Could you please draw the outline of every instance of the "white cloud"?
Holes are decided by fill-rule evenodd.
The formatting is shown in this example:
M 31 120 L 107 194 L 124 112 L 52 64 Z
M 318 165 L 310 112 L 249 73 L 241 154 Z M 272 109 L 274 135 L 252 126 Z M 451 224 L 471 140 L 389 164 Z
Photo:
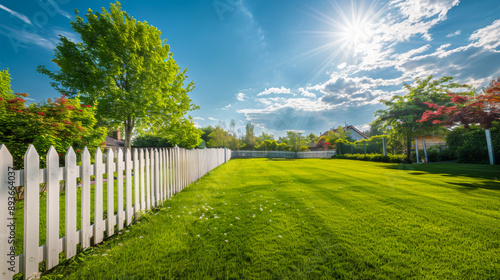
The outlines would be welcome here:
M 472 32 L 474 33 L 470 36 L 469 40 L 473 41 L 473 45 L 477 47 L 483 47 L 487 49 L 494 49 L 500 46 L 500 19 L 495 21 L 490 25 Z
M 461 34 L 461 30 L 458 30 L 454 32 L 446 35 L 446 37 L 450 38 L 451 37 L 457 36 Z
M 199 120 L 204 121 L 205 119 L 201 117 L 193 117 L 193 120 Z
M 214 121 L 220 121 L 217 119 L 212 117 L 208 117 L 209 120 Z
M 266 89 L 263 91 L 257 94 L 257 96 L 267 95 L 272 94 L 292 94 L 290 89 L 285 87 L 281 86 L 281 88 L 278 88 L 274 87 Z
M 343 69 L 348 65 L 344 62 L 338 65 L 337 66 L 338 69 L 341 70 Z
M 228 105 L 220 109 L 221 110 L 225 110 L 225 111 L 229 109 L 229 108 L 233 105 L 229 104 Z
M 31 21 L 30 21 L 28 17 L 20 13 L 14 11 L 8 8 L 3 5 L 0 4 L 0 9 L 1 9 L 7 12 L 13 16 L 21 20 L 27 24 L 32 25 L 33 25 Z
M 313 93 L 310 92 L 303 88 L 299 88 L 298 90 L 302 96 L 307 97 L 316 98 L 317 96 Z
M 243 93 L 241 92 L 237 94 L 236 95 L 236 99 L 239 101 L 244 101 L 246 97 L 247 96 Z
M 17 53 L 19 47 L 25 47 L 30 44 L 36 45 L 49 50 L 53 50 L 56 46 L 58 40 L 53 36 L 46 38 L 43 37 L 37 33 L 33 33 L 21 31 L 4 25 L 0 24 L 0 33 L 10 38 L 11 44 Z

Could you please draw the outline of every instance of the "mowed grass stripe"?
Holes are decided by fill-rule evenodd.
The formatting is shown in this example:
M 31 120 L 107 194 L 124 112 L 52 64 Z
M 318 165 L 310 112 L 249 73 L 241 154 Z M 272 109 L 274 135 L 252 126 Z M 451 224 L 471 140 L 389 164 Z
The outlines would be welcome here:
M 474 166 L 450 164 L 446 165 L 414 165 L 410 166 L 346 160 L 323 160 L 317 159 L 295 160 L 236 159 L 218 168 L 165 203 L 158 212 L 147 215 L 127 232 L 84 254 L 79 261 L 56 269 L 51 275 L 63 274 L 64 279 L 82 279 L 95 278 L 106 279 L 132 277 L 139 279 L 298 279 L 498 279 L 500 275 L 500 183 L 495 177 L 499 167 L 482 166 L 482 173 Z

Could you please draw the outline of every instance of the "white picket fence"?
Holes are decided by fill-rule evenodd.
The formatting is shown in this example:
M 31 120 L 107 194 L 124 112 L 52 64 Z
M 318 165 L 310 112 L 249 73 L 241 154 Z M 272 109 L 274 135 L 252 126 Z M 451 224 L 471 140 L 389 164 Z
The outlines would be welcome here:
M 232 151 L 232 158 L 302 158 L 330 158 L 336 154 L 335 150 L 328 150 L 324 151 L 312 151 L 302 152 L 280 151 Z
M 81 166 L 77 166 L 77 157 L 71 146 L 65 156 L 65 166 L 60 168 L 58 152 L 51 146 L 46 158 L 46 169 L 40 169 L 39 155 L 33 146 L 29 147 L 24 158 L 24 170 L 13 170 L 13 159 L 6 146 L 0 145 L 0 208 L 0 234 L 0 280 L 12 279 L 13 275 L 22 271 L 26 280 L 38 274 L 39 263 L 45 260 L 47 269 L 51 269 L 59 263 L 59 253 L 64 252 L 67 259 L 76 255 L 78 243 L 84 249 L 91 247 L 91 237 L 94 245 L 103 242 L 105 231 L 107 237 L 115 235 L 115 225 L 118 231 L 129 225 L 138 212 L 152 209 L 213 169 L 231 159 L 231 151 L 227 149 L 186 150 L 177 147 L 173 148 L 118 150 L 116 156 L 110 148 L 103 163 L 103 154 L 99 148 L 95 154 L 95 164 L 91 165 L 91 156 L 87 148 L 82 151 Z M 13 250 L 11 228 L 12 216 L 7 207 L 14 196 L 10 188 L 24 185 L 24 231 L 23 254 L 14 256 L 9 254 Z M 46 244 L 39 247 L 40 203 L 39 189 L 42 183 L 46 183 Z M 65 237 L 59 238 L 60 181 L 65 181 Z M 77 231 L 77 187 L 81 187 L 81 229 Z M 103 199 L 104 174 L 107 174 L 107 218 L 104 220 Z M 117 213 L 114 212 L 114 199 L 115 187 L 117 192 Z M 94 189 L 94 206 L 91 210 L 91 192 L 92 184 Z M 91 222 L 91 211 L 94 211 L 94 218 Z M 77 185 L 77 178 L 81 178 L 81 184 Z M 90 176 L 94 176 L 93 183 Z M 116 171 L 116 184 L 114 181 Z

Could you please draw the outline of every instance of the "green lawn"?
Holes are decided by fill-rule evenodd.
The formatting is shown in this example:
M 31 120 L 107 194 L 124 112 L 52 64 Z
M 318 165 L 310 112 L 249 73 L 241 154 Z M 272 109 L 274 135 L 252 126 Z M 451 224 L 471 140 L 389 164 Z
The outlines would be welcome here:
M 298 160 L 236 159 L 219 167 L 169 200 L 156 213 L 143 216 L 142 220 L 117 237 L 113 237 L 49 272 L 45 277 L 67 279 L 500 279 L 500 170 L 498 166 L 454 164 L 401 165 L 360 161 L 311 159 Z

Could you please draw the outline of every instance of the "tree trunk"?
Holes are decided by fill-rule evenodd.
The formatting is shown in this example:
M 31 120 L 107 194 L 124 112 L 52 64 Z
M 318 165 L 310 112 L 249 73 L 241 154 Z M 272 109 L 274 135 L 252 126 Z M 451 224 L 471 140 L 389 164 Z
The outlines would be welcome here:
M 134 118 L 129 117 L 128 119 L 124 121 L 125 133 L 125 138 L 124 140 L 125 144 L 125 148 L 131 149 L 131 136 L 134 126 L 135 122 Z
M 407 159 L 410 164 L 411 162 L 411 132 L 407 132 L 406 142 L 407 154 Z

